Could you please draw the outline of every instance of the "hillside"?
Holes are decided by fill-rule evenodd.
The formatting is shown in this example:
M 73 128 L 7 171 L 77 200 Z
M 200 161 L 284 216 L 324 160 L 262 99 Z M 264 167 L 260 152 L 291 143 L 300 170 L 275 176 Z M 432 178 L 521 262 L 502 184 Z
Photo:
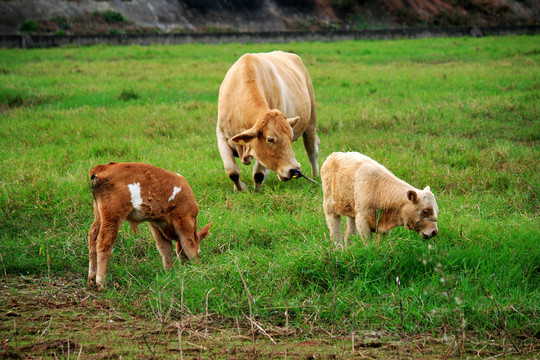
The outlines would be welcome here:
M 354 29 L 433 25 L 526 25 L 537 24 L 540 17 L 540 0 L 310 0 L 287 1 L 283 0 L 155 0 L 150 2 L 141 0 L 114 0 L 110 1 L 92 0 L 0 0 L 0 34 L 19 33 L 23 31 L 45 33 L 92 33 L 160 31 L 164 32 L 267 31 L 332 29 Z

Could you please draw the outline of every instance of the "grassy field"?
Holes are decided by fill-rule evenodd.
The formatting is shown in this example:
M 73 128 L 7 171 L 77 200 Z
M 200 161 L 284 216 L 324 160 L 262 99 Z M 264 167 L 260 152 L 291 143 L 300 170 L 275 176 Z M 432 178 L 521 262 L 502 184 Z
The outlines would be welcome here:
M 183 357 L 182 353 L 167 354 L 167 348 L 187 337 L 230 329 L 271 346 L 270 338 L 302 341 L 319 335 L 323 344 L 345 343 L 352 334 L 369 343 L 371 332 L 391 339 L 436 338 L 440 353 L 450 356 L 533 356 L 538 349 L 540 282 L 540 36 L 436 39 L 318 43 L 98 47 L 36 50 L 0 50 L 0 158 L 3 170 L 0 179 L 0 293 L 0 339 L 13 338 L 0 355 L 22 349 L 30 354 L 45 341 L 72 339 L 87 356 L 105 351 L 122 357 Z M 253 190 L 250 167 L 241 166 L 241 175 L 251 188 L 238 194 L 224 172 L 215 139 L 218 88 L 228 68 L 244 53 L 279 49 L 300 54 L 313 80 L 317 104 L 321 162 L 334 151 L 357 151 L 372 157 L 418 189 L 430 185 L 439 203 L 439 236 L 427 242 L 404 228 L 394 229 L 384 240 L 364 246 L 358 238 L 348 250 L 337 250 L 329 240 L 322 205 L 322 187 L 302 180 L 282 183 L 271 173 L 261 193 Z M 101 294 L 87 287 L 87 235 L 93 216 L 88 172 L 93 166 L 112 161 L 142 161 L 183 174 L 189 181 L 200 205 L 199 226 L 213 221 L 212 233 L 201 245 L 202 264 L 183 266 L 176 261 L 173 271 L 164 271 L 148 227 L 144 224 L 136 237 L 125 223 L 116 242 L 108 274 L 108 288 Z M 132 329 L 133 348 L 114 342 L 110 323 L 116 319 L 152 330 L 142 334 Z M 300 140 L 292 146 L 304 170 L 310 167 Z M 196 346 L 203 357 L 220 358 L 207 348 L 224 346 L 226 342 Z M 354 338 L 347 346 L 346 358 L 354 357 Z M 76 330 L 65 324 L 81 318 Z M 345 356 L 334 348 L 320 351 Z M 55 314 L 55 308 L 74 310 Z

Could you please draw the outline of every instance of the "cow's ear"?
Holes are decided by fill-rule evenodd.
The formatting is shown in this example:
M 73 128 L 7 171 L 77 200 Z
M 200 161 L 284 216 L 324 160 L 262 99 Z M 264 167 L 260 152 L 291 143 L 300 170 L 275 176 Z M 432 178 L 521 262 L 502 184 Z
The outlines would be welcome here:
M 252 140 L 257 137 L 258 133 L 254 128 L 251 128 L 239 134 L 235 135 L 232 139 L 233 142 L 238 143 L 243 146 L 243 142 L 248 142 Z
M 426 186 L 423 191 L 431 191 L 430 188 L 430 186 Z
M 301 117 L 297 116 L 292 118 L 287 118 L 287 120 L 291 127 L 294 128 L 294 127 L 298 122 L 301 119 L 299 118 Z
M 416 191 L 412 190 L 409 190 L 407 193 L 407 199 L 413 203 L 416 204 L 418 201 L 418 199 Z
M 202 229 L 198 232 L 199 240 L 200 241 L 201 241 L 206 237 L 209 235 L 209 230 L 211 226 L 214 223 L 209 223 Z

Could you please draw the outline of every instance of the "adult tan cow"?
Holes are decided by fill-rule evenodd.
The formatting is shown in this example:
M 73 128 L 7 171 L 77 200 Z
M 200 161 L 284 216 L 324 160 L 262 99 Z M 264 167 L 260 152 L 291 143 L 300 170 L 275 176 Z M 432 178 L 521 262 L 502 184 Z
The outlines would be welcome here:
M 310 76 L 299 56 L 281 51 L 267 53 L 245 54 L 229 69 L 219 89 L 218 116 L 216 132 L 219 151 L 227 174 L 234 183 L 237 190 L 242 191 L 247 187 L 240 179 L 239 168 L 234 158 L 239 157 L 244 165 L 249 165 L 254 157 L 253 178 L 258 190 L 266 179 L 269 169 L 277 173 L 280 181 L 286 181 L 301 174 L 301 167 L 294 155 L 291 143 L 302 136 L 305 149 L 309 159 L 314 177 L 319 176 L 318 159 L 318 150 L 319 140 L 316 134 L 316 116 L 314 92 Z

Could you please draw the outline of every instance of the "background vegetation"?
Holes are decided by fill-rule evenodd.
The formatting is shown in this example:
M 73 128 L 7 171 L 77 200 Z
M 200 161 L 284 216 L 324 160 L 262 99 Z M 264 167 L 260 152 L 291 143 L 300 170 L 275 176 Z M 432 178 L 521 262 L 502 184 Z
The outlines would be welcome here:
M 38 50 L 0 50 L 0 158 L 2 169 L 0 180 L 0 248 L 2 271 L 8 287 L 12 276 L 37 276 L 47 280 L 68 279 L 75 288 L 86 289 L 88 230 L 93 219 L 88 174 L 93 166 L 111 161 L 136 161 L 150 163 L 183 174 L 191 184 L 200 206 L 199 227 L 213 221 L 212 234 L 201 245 L 202 264 L 183 266 L 176 262 L 173 271 L 165 271 L 146 224 L 135 237 L 125 223 L 116 242 L 109 271 L 108 289 L 97 297 L 114 300 L 117 311 L 129 317 L 151 318 L 171 304 L 170 320 L 185 314 L 211 314 L 228 322 L 248 315 L 259 322 L 302 329 L 382 329 L 406 333 L 460 334 L 467 331 L 485 336 L 504 333 L 514 338 L 528 339 L 538 332 L 540 241 L 540 147 L 540 49 L 538 36 L 525 37 L 438 39 L 320 43 L 200 45 L 69 48 Z M 311 74 L 316 94 L 322 163 L 332 151 L 357 151 L 370 156 L 419 189 L 429 184 L 439 201 L 439 236 L 426 242 L 413 233 L 398 228 L 381 241 L 364 246 L 359 239 L 347 251 L 336 250 L 329 240 L 324 218 L 321 187 L 302 180 L 282 183 L 271 173 L 262 192 L 254 192 L 250 178 L 251 168 L 242 167 L 242 176 L 251 189 L 238 194 L 224 172 L 215 141 L 218 88 L 227 70 L 242 53 L 278 49 L 299 53 Z M 310 166 L 300 141 L 293 148 L 306 173 Z

